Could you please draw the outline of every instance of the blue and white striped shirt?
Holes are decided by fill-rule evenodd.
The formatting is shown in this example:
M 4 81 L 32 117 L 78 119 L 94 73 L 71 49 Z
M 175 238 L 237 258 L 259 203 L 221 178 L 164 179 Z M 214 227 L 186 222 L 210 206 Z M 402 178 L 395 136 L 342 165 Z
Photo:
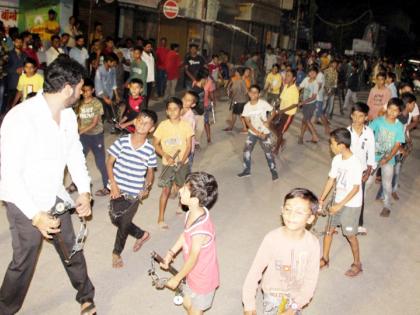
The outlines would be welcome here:
M 143 189 L 145 182 L 145 178 L 148 168 L 153 168 L 157 167 L 157 158 L 154 147 L 147 140 L 141 147 L 136 150 L 131 144 L 131 135 L 126 135 L 116 140 L 108 150 L 109 154 L 116 158 L 113 168 L 113 172 L 116 182 L 122 193 L 125 193 L 136 196 Z

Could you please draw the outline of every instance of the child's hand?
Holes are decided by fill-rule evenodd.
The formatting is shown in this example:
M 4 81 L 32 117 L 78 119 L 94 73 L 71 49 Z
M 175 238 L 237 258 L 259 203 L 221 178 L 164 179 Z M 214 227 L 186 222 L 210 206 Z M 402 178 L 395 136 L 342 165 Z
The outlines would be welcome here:
M 168 252 L 163 260 L 163 263 L 160 263 L 160 267 L 165 270 L 167 270 L 168 269 L 170 264 L 173 260 L 173 256 Z
M 342 207 L 340 204 L 335 204 L 329 208 L 330 215 L 331 214 L 333 215 L 338 212 Z
M 111 184 L 110 195 L 111 199 L 115 199 L 119 197 L 120 197 L 121 193 L 119 188 L 117 184 L 114 182 L 112 183 Z
M 170 289 L 174 290 L 179 286 L 180 280 L 179 280 L 175 277 L 170 278 L 167 282 L 166 285 L 166 287 L 168 287 Z

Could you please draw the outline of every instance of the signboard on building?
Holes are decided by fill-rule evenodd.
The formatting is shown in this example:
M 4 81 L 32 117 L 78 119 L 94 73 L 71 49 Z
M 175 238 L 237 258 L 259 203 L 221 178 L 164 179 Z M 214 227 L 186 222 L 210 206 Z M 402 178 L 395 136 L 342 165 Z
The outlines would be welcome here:
M 0 0 L 0 19 L 3 23 L 6 28 L 9 27 L 17 27 L 18 25 L 19 2 L 18 0 L 12 0 L 8 1 Z
M 163 8 L 163 13 L 167 19 L 173 19 L 177 17 L 179 12 L 179 7 L 177 3 L 173 0 L 168 0 L 164 3 Z
M 356 53 L 369 53 L 367 54 L 373 53 L 373 49 L 372 42 L 366 40 L 358 39 L 353 39 L 353 43 L 352 50 Z

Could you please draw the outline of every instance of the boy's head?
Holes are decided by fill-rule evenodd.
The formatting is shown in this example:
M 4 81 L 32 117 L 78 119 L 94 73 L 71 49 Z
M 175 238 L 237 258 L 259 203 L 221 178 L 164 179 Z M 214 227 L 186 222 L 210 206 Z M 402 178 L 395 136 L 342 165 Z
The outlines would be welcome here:
M 386 119 L 387 119 L 391 121 L 395 121 L 401 112 L 404 106 L 403 102 L 401 99 L 394 97 L 395 98 L 391 98 L 388 102 L 386 111 L 385 115 Z
M 104 65 L 105 65 L 110 68 L 112 68 L 116 66 L 118 62 L 118 57 L 115 53 L 111 53 L 104 56 Z
M 237 76 L 242 77 L 244 73 L 244 68 L 240 67 L 237 67 L 235 70 L 235 76 Z
M 218 185 L 216 180 L 214 176 L 205 172 L 191 172 L 187 177 L 184 186 L 180 190 L 180 200 L 182 204 L 190 207 L 195 206 L 205 207 L 209 209 L 213 206 L 217 199 L 218 195 Z
M 307 224 L 311 224 L 315 218 L 316 213 L 318 209 L 318 200 L 314 193 L 307 189 L 303 188 L 294 188 L 285 196 L 283 205 L 282 209 L 282 213 L 283 221 L 287 229 L 295 231 L 298 230 L 303 230 Z
M 286 85 L 294 84 L 296 80 L 296 70 L 291 69 L 286 72 L 284 81 Z
M 336 155 L 341 153 L 344 151 L 349 149 L 351 145 L 351 134 L 349 130 L 345 128 L 337 128 L 330 133 L 330 147 L 332 152 Z
M 76 46 L 81 47 L 83 47 L 85 43 L 84 36 L 82 35 L 77 35 L 75 38 L 75 40 Z
M 244 73 L 243 76 L 245 77 L 249 77 L 251 74 L 251 69 L 249 67 L 245 67 L 244 69 Z
M 37 64 L 35 60 L 29 57 L 25 59 L 24 66 L 24 70 L 25 74 L 29 77 L 32 77 L 36 72 L 37 68 Z
M 158 119 L 156 112 L 152 110 L 146 109 L 144 109 L 139 112 L 134 122 L 135 130 L 135 132 L 142 135 L 146 135 L 154 131 L 156 123 L 157 123 Z
M 201 84 L 201 86 L 204 86 L 209 75 L 209 73 L 208 69 L 204 68 L 203 68 L 198 71 L 197 76 L 196 78 L 197 82 Z
M 369 109 L 368 105 L 362 102 L 359 102 L 355 103 L 351 110 L 351 117 L 353 124 L 360 125 L 364 124 L 367 120 L 369 111 Z
M 199 97 L 197 93 L 193 91 L 187 91 L 184 95 L 182 99 L 183 108 L 188 109 L 189 109 L 195 106 L 197 103 L 199 99 Z
M 274 64 L 272 67 L 271 71 L 273 74 L 277 74 L 279 71 L 279 66 L 278 64 Z
M 105 41 L 105 46 L 106 48 L 111 50 L 112 49 L 114 48 L 114 41 L 112 37 L 107 37 Z
M 55 48 L 56 49 L 58 49 L 60 47 L 61 41 L 60 37 L 57 35 L 52 35 L 51 38 L 51 46 Z
M 70 39 L 70 35 L 67 33 L 63 33 L 61 36 L 61 45 L 63 46 L 67 46 L 68 43 Z
M 311 79 L 315 79 L 318 73 L 318 68 L 315 66 L 311 66 L 308 71 L 308 75 Z
M 393 83 L 394 81 L 395 83 L 396 77 L 395 73 L 391 72 L 388 72 L 386 78 L 386 84 L 388 84 L 388 85 Z
M 130 95 L 134 97 L 136 97 L 140 96 L 143 91 L 143 81 L 140 79 L 134 78 L 130 81 L 129 85 Z
M 249 87 L 248 95 L 251 101 L 257 101 L 259 98 L 261 89 L 259 85 L 255 84 L 253 85 L 251 85 L 250 89 Z
M 212 56 L 212 60 L 214 64 L 219 64 L 219 56 L 217 54 L 213 54 Z
M 179 98 L 175 97 L 170 97 L 167 102 L 166 105 L 166 113 L 168 117 L 171 121 L 175 120 L 179 120 L 181 115 L 181 110 L 183 106 L 182 102 Z
M 197 55 L 198 49 L 198 45 L 196 44 L 190 44 L 189 47 L 189 51 L 192 56 L 193 56 Z
M 141 56 L 143 51 L 143 47 L 141 46 L 136 46 L 135 48 L 134 46 L 133 53 L 133 57 L 136 61 L 137 60 L 141 59 Z
M 376 76 L 376 83 L 377 87 L 383 87 L 385 84 L 386 77 L 386 73 L 384 72 L 379 72 Z
M 53 21 L 54 20 L 55 20 L 57 14 L 55 10 L 51 9 L 48 11 L 48 16 L 49 20 Z
M 175 43 L 173 43 L 170 45 L 170 49 L 176 51 L 180 50 L 179 49 L 179 44 Z
M 414 94 L 406 92 L 401 95 L 401 99 L 403 103 L 404 109 L 402 109 L 409 113 L 413 111 L 415 107 L 416 102 L 416 98 Z
M 88 98 L 92 97 L 92 96 L 94 92 L 94 83 L 91 79 L 87 78 L 86 78 L 82 87 L 82 94 L 84 98 Z
M 144 44 L 144 51 L 149 54 L 152 52 L 153 47 L 151 42 L 149 41 L 145 41 Z
M 402 82 L 399 87 L 399 92 L 401 96 L 402 94 L 407 92 L 412 93 L 413 93 L 413 87 L 411 83 L 407 82 Z

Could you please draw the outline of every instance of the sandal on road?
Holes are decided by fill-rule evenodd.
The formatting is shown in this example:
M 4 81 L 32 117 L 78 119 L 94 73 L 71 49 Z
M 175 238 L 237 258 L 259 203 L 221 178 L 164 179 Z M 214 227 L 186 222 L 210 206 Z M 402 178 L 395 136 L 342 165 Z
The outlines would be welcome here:
M 110 194 L 110 190 L 108 188 L 105 188 L 101 189 L 95 192 L 95 196 L 99 196 L 100 197 L 106 196 Z
M 81 311 L 81 315 L 96 315 L 96 307 L 94 303 L 92 301 L 91 303 L 84 307 L 82 307 Z
M 360 274 L 363 270 L 362 269 L 362 265 L 361 263 L 357 264 L 353 263 L 350 268 L 345 273 L 346 276 L 351 277 L 355 277 Z
M 143 244 L 149 240 L 150 238 L 151 237 L 149 232 L 145 231 L 142 237 L 136 240 L 133 247 L 133 252 L 136 252 L 140 250 Z

